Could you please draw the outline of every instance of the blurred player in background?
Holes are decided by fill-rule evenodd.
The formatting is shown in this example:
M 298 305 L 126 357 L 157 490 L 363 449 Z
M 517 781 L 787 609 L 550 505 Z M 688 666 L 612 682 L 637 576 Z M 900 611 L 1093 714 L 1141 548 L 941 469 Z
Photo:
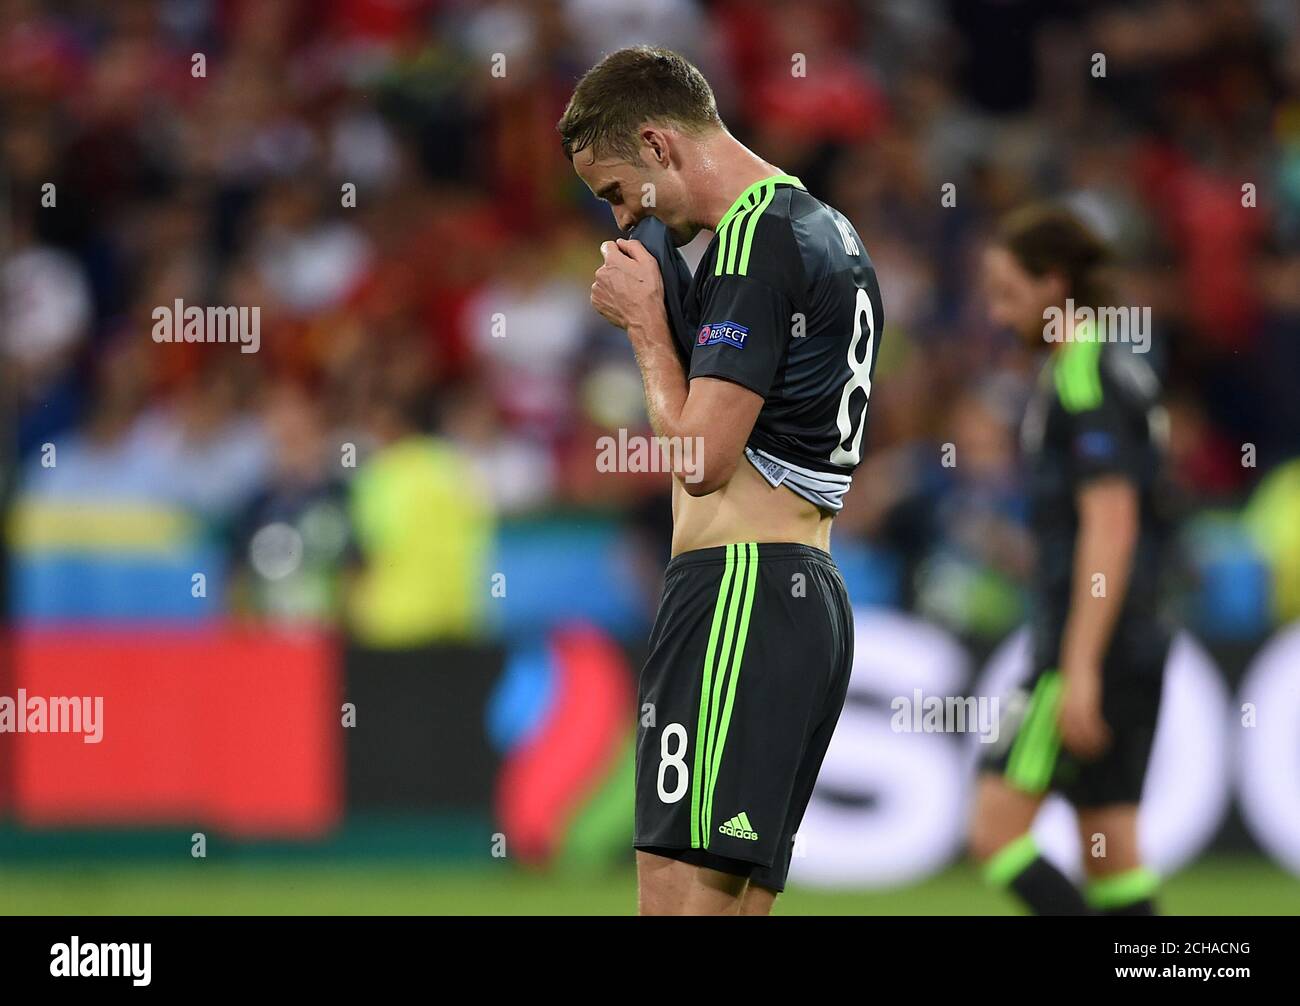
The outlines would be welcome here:
M 575 171 L 633 237 L 605 242 L 590 299 L 601 315 L 627 332 L 640 366 L 651 427 L 680 463 L 674 464 L 672 557 L 639 688 L 641 728 L 637 743 L 635 844 L 638 850 L 639 906 L 643 914 L 767 914 L 789 871 L 794 839 L 844 701 L 852 660 L 852 614 L 843 579 L 829 555 L 830 529 L 858 464 L 883 312 L 875 273 L 861 241 L 845 217 L 735 139 L 720 120 L 713 93 L 699 70 L 672 51 L 637 46 L 608 55 L 580 80 L 558 128 Z M 715 233 L 692 279 L 675 249 L 702 230 Z
M 1012 703 L 1012 720 L 980 779 L 970 845 L 992 882 L 1012 888 L 1037 914 L 1154 914 L 1155 875 L 1140 862 L 1137 832 L 1138 803 L 1154 736 L 1171 633 L 1157 615 L 1157 574 L 1163 534 L 1154 498 L 1162 459 L 1157 380 L 1145 361 L 1101 308 L 1115 306 L 1101 278 L 1107 250 L 1068 210 L 1032 205 L 1008 217 L 984 257 L 985 284 L 993 320 L 1052 347 L 1028 407 L 1022 432 L 1038 547 L 1031 677 Z M 1039 854 L 1029 828 L 1050 789 L 1061 791 L 1076 809 L 1087 878 L 1086 895 Z

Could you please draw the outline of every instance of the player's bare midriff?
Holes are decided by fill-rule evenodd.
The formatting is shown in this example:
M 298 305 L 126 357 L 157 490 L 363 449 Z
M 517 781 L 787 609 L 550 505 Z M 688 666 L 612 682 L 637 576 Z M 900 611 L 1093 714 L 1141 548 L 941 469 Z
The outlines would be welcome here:
M 785 487 L 771 487 L 747 460 L 742 459 L 730 481 L 717 491 L 703 496 L 691 496 L 676 478 L 673 482 L 673 523 L 672 556 L 691 550 L 743 542 L 778 542 L 803 543 L 829 552 L 833 517 Z

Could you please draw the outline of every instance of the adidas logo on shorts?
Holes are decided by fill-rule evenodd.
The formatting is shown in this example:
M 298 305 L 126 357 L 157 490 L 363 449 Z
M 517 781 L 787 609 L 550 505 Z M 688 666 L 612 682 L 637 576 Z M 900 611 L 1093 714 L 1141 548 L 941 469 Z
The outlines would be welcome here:
M 720 826 L 718 830 L 722 834 L 737 838 L 754 841 L 758 841 L 758 836 L 752 827 L 746 813 L 742 812 Z

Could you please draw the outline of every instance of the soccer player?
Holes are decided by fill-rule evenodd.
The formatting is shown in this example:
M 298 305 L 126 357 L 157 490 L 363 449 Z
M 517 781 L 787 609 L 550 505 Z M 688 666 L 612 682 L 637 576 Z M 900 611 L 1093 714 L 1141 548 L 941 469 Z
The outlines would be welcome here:
M 639 688 L 635 835 L 642 914 L 767 914 L 786 881 L 797 831 L 844 701 L 852 660 L 852 613 L 843 580 L 829 554 L 830 529 L 858 463 L 883 314 L 875 273 L 861 241 L 845 217 L 807 192 L 802 183 L 743 146 L 720 121 L 712 91 L 699 70 L 672 51 L 636 46 L 611 53 L 582 77 L 558 126 L 566 156 L 593 193 L 610 204 L 618 227 L 639 237 L 604 242 L 590 297 L 599 314 L 626 331 L 640 366 L 651 425 L 666 444 L 702 444 L 702 462 L 674 468 L 672 554 Z M 692 278 L 676 250 L 703 229 L 714 236 Z
M 1157 380 L 1142 356 L 1098 320 L 1116 317 L 1100 277 L 1107 249 L 1075 216 L 1060 207 L 1030 206 L 1009 216 L 983 258 L 991 317 L 1048 350 L 1022 429 L 1038 550 L 1032 622 L 1032 676 L 1011 707 L 1016 710 L 979 781 L 970 847 L 992 883 L 1010 887 L 1037 914 L 1154 914 L 1155 875 L 1140 862 L 1137 831 L 1138 805 L 1156 724 L 1171 633 L 1157 614 L 1157 582 L 1163 534 L 1154 492 L 1161 455 Z M 1076 810 L 1087 879 L 1086 896 L 1038 853 L 1030 829 L 1040 805 L 1051 788 L 1063 793 Z

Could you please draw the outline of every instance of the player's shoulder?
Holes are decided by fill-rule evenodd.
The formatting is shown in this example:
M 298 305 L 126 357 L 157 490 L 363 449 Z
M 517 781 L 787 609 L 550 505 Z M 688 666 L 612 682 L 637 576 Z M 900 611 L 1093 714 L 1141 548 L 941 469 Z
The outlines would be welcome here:
M 743 278 L 760 280 L 788 292 L 801 280 L 798 246 L 791 226 L 792 194 L 803 191 L 800 183 L 788 176 L 778 176 L 755 183 L 748 188 L 720 221 L 715 237 L 716 253 L 711 262 L 711 273 L 716 279 Z
M 847 217 L 829 204 L 806 192 L 801 192 L 791 201 L 791 229 L 806 271 L 813 279 L 845 269 L 864 269 L 874 274 L 874 268 L 863 241 Z
M 1108 342 L 1101 351 L 1099 366 L 1104 387 L 1111 390 L 1126 403 L 1143 410 L 1158 401 L 1161 395 L 1161 382 L 1158 374 L 1146 356 L 1144 348 L 1127 342 Z
M 847 269 L 864 269 L 869 273 L 874 271 L 862 241 L 846 217 L 808 191 L 798 179 L 791 176 L 777 176 L 752 185 L 721 220 L 716 235 L 716 253 L 708 262 L 711 280 L 738 277 L 762 280 L 798 301 L 815 281 L 827 274 Z
M 1065 412 L 1071 415 L 1085 414 L 1101 409 L 1117 412 L 1143 413 L 1160 399 L 1161 391 L 1160 380 L 1153 367 L 1128 344 L 1105 341 L 1080 341 L 1063 344 L 1055 353 L 1051 365 L 1056 398 Z

